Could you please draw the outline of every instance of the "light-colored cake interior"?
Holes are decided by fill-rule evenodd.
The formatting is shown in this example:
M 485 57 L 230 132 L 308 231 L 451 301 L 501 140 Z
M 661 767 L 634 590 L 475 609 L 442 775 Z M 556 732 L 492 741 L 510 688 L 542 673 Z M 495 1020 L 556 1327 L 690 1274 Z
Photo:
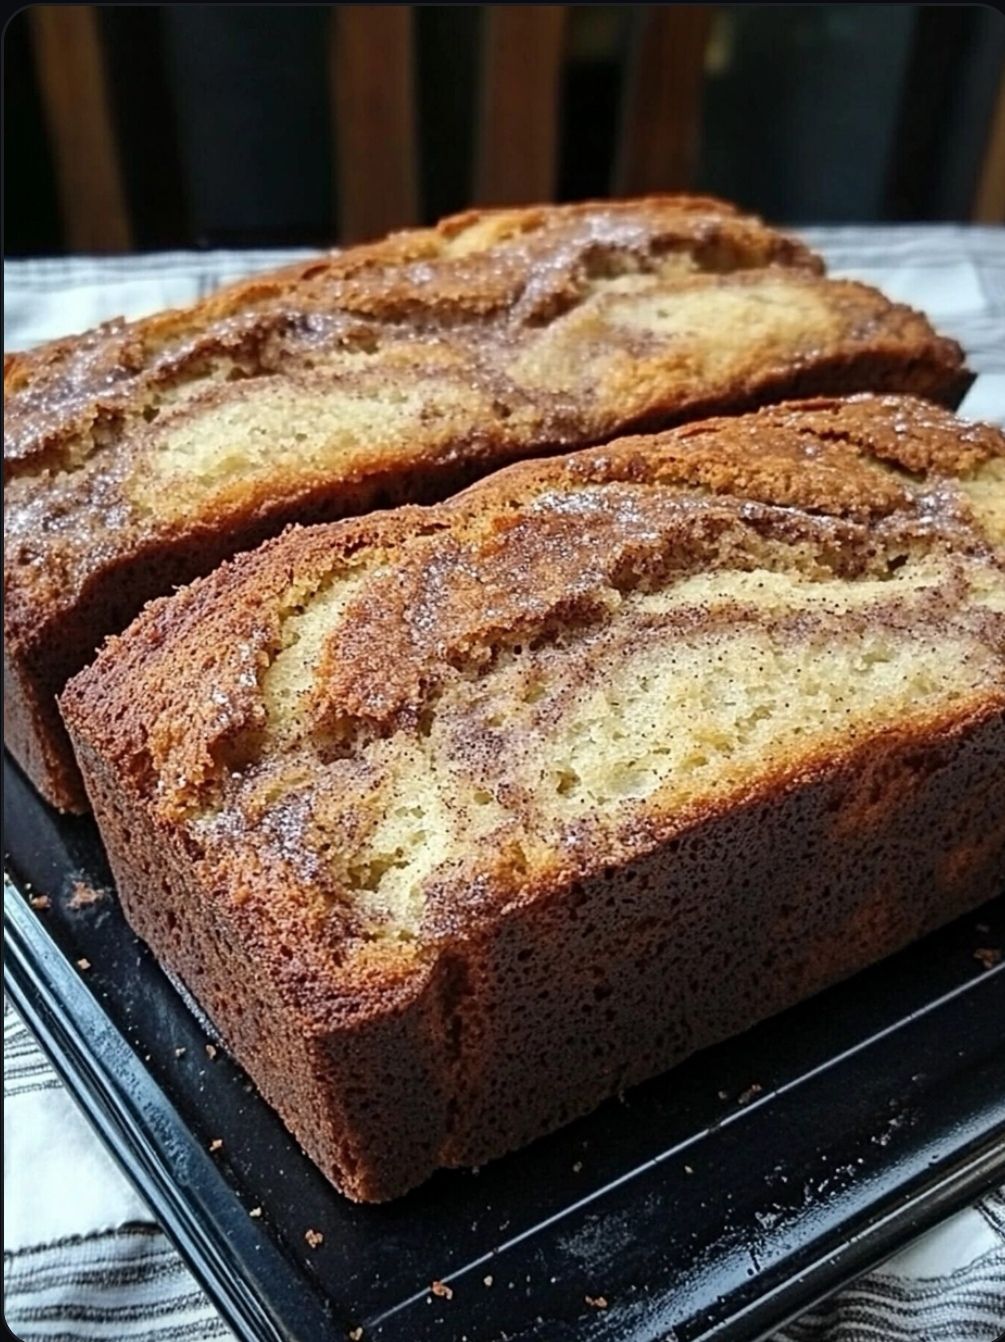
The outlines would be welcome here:
M 681 266 L 663 267 L 664 273 L 634 273 L 591 281 L 578 302 L 546 322 L 515 326 L 512 341 L 488 341 L 478 321 L 450 333 L 454 353 L 404 345 L 394 329 L 376 337 L 367 350 L 302 351 L 273 374 L 260 373 L 251 380 L 218 376 L 212 369 L 164 401 L 126 488 L 134 504 L 158 516 L 194 516 L 217 509 L 237 491 L 266 487 L 277 470 L 292 487 L 336 470 L 351 476 L 354 470 L 436 453 L 437 435 L 445 447 L 497 420 L 502 434 L 547 438 L 561 435 L 561 405 L 550 412 L 539 396 L 576 395 L 579 414 L 588 418 L 592 400 L 615 393 L 629 360 L 658 363 L 665 383 L 728 384 L 746 374 L 754 347 L 761 365 L 783 364 L 839 337 L 844 321 L 830 290 L 821 290 L 799 273 L 768 270 L 744 273 L 737 284 L 716 275 L 680 277 Z
M 380 455 L 403 464 L 429 450 L 422 438 L 439 421 L 446 422 L 445 439 L 453 434 L 457 417 L 492 413 L 486 399 L 458 382 L 423 377 L 417 372 L 410 384 L 406 381 L 392 394 L 342 385 L 328 377 L 258 378 L 227 399 L 209 396 L 204 403 L 189 401 L 177 425 L 168 424 L 130 486 L 135 501 L 160 514 L 197 515 L 202 508 L 218 507 L 221 497 L 242 483 L 265 485 L 278 469 L 292 486 L 338 469 L 351 476 L 353 468 Z
M 617 377 L 626 355 L 644 352 L 631 346 L 643 341 L 649 356 L 660 361 L 665 371 L 678 362 L 680 375 L 698 379 L 732 379 L 748 367 L 752 347 L 767 366 L 808 352 L 838 338 L 844 323 L 827 290 L 819 290 L 797 275 L 767 271 L 736 284 L 723 283 L 713 276 L 694 279 L 674 287 L 649 282 L 649 277 L 633 277 L 628 281 L 612 281 L 591 294 L 590 299 L 528 341 L 509 371 L 519 385 L 540 390 L 549 387 L 574 392 Z
M 420 728 L 370 740 L 323 765 L 332 797 L 343 796 L 313 828 L 313 842 L 325 841 L 335 883 L 373 933 L 411 938 L 419 933 L 427 883 L 434 879 L 459 881 L 491 868 L 496 854 L 530 873 L 560 861 L 570 828 L 587 823 L 593 840 L 633 826 L 644 816 L 663 816 L 728 795 L 776 767 L 792 770 L 824 749 L 832 753 L 888 726 L 923 720 L 1004 683 L 1002 661 L 962 612 L 947 627 L 932 615 L 966 579 L 934 563 L 905 564 L 886 580 L 822 581 L 766 570 L 691 576 L 660 590 L 627 595 L 603 625 L 533 647 L 508 648 L 482 676 L 455 672 L 438 691 Z M 273 740 L 289 742 L 288 766 L 298 775 L 315 743 L 295 742 L 319 649 L 347 615 L 351 586 L 298 616 L 298 635 L 267 673 L 263 686 Z M 914 612 L 917 626 L 907 631 L 891 628 L 890 616 Z
M 232 754 L 239 764 L 194 824 L 210 833 L 222 798 L 251 816 L 264 855 L 274 843 L 310 862 L 310 881 L 369 938 L 419 939 L 430 892 L 527 881 L 626 844 L 775 776 L 793 778 L 814 759 L 832 758 L 890 727 L 903 730 L 1005 693 L 1005 572 L 967 518 L 1001 517 L 1001 467 L 987 462 L 958 483 L 852 455 L 851 439 L 786 438 L 781 425 L 758 459 L 740 444 L 718 458 L 692 434 L 645 465 L 671 483 L 522 483 L 509 508 L 469 513 L 384 551 L 363 552 L 290 594 L 260 685 L 264 724 Z M 758 498 L 790 497 L 792 452 L 802 453 L 823 494 L 816 512 L 713 493 L 737 469 Z M 879 508 L 870 522 L 844 519 L 842 509 Z M 687 472 L 708 486 L 672 483 Z
M 998 457 L 983 462 L 970 475 L 959 479 L 959 486 L 967 497 L 982 530 L 995 542 L 1005 545 L 1005 458 Z

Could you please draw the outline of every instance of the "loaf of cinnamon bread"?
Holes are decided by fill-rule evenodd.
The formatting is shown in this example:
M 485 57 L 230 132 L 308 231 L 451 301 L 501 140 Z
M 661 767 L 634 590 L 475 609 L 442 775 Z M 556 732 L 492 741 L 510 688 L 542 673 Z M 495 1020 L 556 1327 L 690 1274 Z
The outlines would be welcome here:
M 438 499 L 506 461 L 585 446 L 623 433 L 799 394 L 876 389 L 910 391 L 953 405 L 969 382 L 958 346 L 936 336 L 925 319 L 862 285 L 823 279 L 821 261 L 800 244 L 714 200 L 672 197 L 565 207 L 478 212 L 249 280 L 191 307 L 137 322 L 116 322 L 5 360 L 5 740 L 45 797 L 60 807 L 79 810 L 85 799 L 54 701 L 61 687 L 92 655 L 103 637 L 124 627 L 143 604 L 294 522 L 335 518 L 391 503 Z
M 61 702 L 129 920 L 208 1012 L 232 1050 L 322 1170 L 354 1199 L 388 1199 L 443 1165 L 477 1164 L 583 1113 L 617 1091 L 857 970 L 997 893 L 1005 863 L 1005 436 L 910 397 L 862 397 L 795 402 L 507 468 L 445 503 L 290 531 L 148 609 L 68 686 Z

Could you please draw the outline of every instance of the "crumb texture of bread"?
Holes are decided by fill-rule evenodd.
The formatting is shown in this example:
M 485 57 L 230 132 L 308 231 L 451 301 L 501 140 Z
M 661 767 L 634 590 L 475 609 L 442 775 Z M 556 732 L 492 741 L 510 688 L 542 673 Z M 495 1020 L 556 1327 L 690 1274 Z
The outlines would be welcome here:
M 10 358 L 5 365 L 5 649 L 9 664 L 4 737 L 37 786 L 58 806 L 80 807 L 84 796 L 52 698 L 108 634 L 120 631 L 145 603 L 296 522 L 326 521 L 393 504 L 434 502 L 506 462 L 579 448 L 624 434 L 804 394 L 877 390 L 909 392 L 954 405 L 970 381 L 958 345 L 937 335 L 923 316 L 861 284 L 826 279 L 821 260 L 800 243 L 715 200 L 675 196 L 556 207 L 474 212 L 233 285 L 191 307 L 132 322 L 118 321 Z
M 129 919 L 201 1001 L 250 1073 L 327 1174 L 352 1197 L 388 1198 L 445 1164 L 477 1164 L 589 1109 L 606 1096 L 866 965 L 996 893 L 1005 861 L 1005 547 L 1001 521 L 1005 435 L 908 396 L 860 396 L 789 403 L 507 468 L 443 504 L 290 531 L 149 609 L 70 684 L 61 701 Z

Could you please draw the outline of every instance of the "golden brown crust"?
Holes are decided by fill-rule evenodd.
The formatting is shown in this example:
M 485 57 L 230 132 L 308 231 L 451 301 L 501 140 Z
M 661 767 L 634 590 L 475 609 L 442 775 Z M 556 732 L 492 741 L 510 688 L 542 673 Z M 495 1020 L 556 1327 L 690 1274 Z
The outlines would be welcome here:
M 259 1085 L 328 1176 L 355 1198 L 393 1197 L 442 1164 L 476 1164 L 590 1109 L 603 1097 L 875 960 L 995 893 L 1005 854 L 1005 539 L 975 482 L 1005 491 L 1005 436 L 908 397 L 797 402 L 508 468 L 446 503 L 290 532 L 149 608 L 69 685 L 61 700 L 129 919 L 207 1009 Z
M 803 246 L 720 202 L 698 197 L 653 197 L 646 200 L 475 212 L 232 285 L 193 307 L 134 322 L 119 321 L 11 358 L 5 364 L 5 638 L 21 684 L 58 684 L 88 659 L 101 636 L 122 627 L 145 602 L 289 524 L 342 516 L 389 504 L 438 499 L 508 460 L 575 448 L 623 433 L 806 393 L 883 389 L 910 391 L 953 404 L 969 382 L 958 345 L 937 336 L 923 317 L 862 285 L 821 279 L 822 262 Z M 50 756 L 60 767 L 31 775 L 50 799 L 70 807 L 82 802 L 65 743 L 28 693 L 11 704 L 12 737 L 22 763 Z

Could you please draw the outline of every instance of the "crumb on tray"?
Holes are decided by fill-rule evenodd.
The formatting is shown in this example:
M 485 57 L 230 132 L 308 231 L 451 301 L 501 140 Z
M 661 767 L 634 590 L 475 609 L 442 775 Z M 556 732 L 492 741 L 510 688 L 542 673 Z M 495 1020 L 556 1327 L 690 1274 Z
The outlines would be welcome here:
M 324 1237 L 323 1233 L 312 1228 L 308 1228 L 305 1233 L 304 1237 L 310 1248 L 317 1248 L 323 1243 Z
M 452 1288 L 443 1282 L 435 1279 L 431 1284 L 430 1288 L 434 1296 L 448 1300 L 452 1299 L 454 1293 Z
M 71 896 L 67 902 L 67 907 L 74 910 L 78 910 L 99 902 L 107 897 L 108 891 L 96 887 L 81 879 L 76 879 L 71 886 Z

